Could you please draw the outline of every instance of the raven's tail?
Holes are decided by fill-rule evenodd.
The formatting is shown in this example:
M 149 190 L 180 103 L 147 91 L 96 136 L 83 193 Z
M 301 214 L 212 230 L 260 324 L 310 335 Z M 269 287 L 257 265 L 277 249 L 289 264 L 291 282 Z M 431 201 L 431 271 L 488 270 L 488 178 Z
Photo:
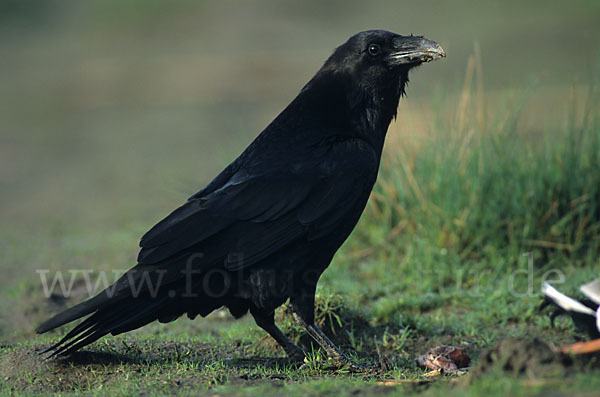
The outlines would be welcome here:
M 102 294 L 72 307 L 52 317 L 44 322 L 36 328 L 36 333 L 41 334 L 47 332 L 60 326 L 68 323 L 85 316 L 99 309 L 107 300 L 106 295 Z
M 59 341 L 41 353 L 53 352 L 51 356 L 65 356 L 89 344 L 110 333 L 114 335 L 141 327 L 157 319 L 157 312 L 168 304 L 168 295 L 153 298 L 147 297 L 129 297 L 121 299 L 108 305 L 96 302 L 96 298 L 102 297 L 97 297 L 68 309 L 45 322 L 37 328 L 36 332 L 41 333 L 45 332 L 94 312 L 94 313 L 71 330 Z
M 198 314 L 204 316 L 226 303 L 225 298 L 210 297 L 203 292 L 204 277 L 201 273 L 189 287 L 196 293 L 188 295 L 188 280 L 180 277 L 180 266 L 167 273 L 159 269 L 132 269 L 112 286 L 90 300 L 81 303 L 58 314 L 37 327 L 36 332 L 43 333 L 78 319 L 89 316 L 69 332 L 59 341 L 47 349 L 43 353 L 52 352 L 52 356 L 64 356 L 109 334 L 115 335 L 141 327 L 155 320 L 165 323 L 174 320 L 186 312 L 191 319 Z M 225 286 L 222 279 L 219 284 L 210 285 L 211 290 L 225 290 Z M 210 282 L 219 283 L 218 279 Z M 156 289 L 149 287 L 154 285 Z
M 159 318 L 165 308 L 170 305 L 168 292 L 160 288 L 152 294 L 148 289 L 143 289 L 134 294 L 131 286 L 143 279 L 144 272 L 130 271 L 113 285 L 93 298 L 72 307 L 58 314 L 46 321 L 36 328 L 36 332 L 41 334 L 78 319 L 90 315 L 89 317 L 76 326 L 59 341 L 47 349 L 43 353 L 52 352 L 52 356 L 67 355 L 76 350 L 95 341 L 108 333 L 117 334 L 138 328 Z M 158 273 L 149 273 L 152 280 L 148 282 L 158 287 L 160 279 Z

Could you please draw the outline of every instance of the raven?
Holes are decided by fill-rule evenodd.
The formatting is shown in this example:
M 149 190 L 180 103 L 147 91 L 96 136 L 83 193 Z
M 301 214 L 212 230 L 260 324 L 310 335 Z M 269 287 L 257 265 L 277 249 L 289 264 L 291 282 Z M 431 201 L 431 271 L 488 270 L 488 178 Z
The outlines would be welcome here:
M 284 335 L 274 322 L 274 310 L 288 300 L 294 318 L 337 364 L 360 367 L 344 355 L 314 323 L 314 300 L 317 281 L 358 221 L 376 180 L 387 128 L 396 115 L 399 99 L 404 93 L 409 70 L 423 63 L 445 57 L 445 52 L 437 43 L 420 36 L 404 36 L 381 30 L 359 32 L 339 46 L 297 96 L 233 162 L 205 187 L 147 232 L 141 239 L 137 264 L 111 286 L 94 297 L 60 313 L 40 325 L 35 331 L 43 333 L 85 316 L 90 315 L 46 351 L 56 355 L 66 355 L 108 334 L 115 335 L 141 327 L 153 321 L 170 322 L 186 313 L 192 319 L 199 315 L 204 316 L 221 307 L 227 307 L 235 319 L 251 312 L 257 324 L 273 337 L 293 361 L 304 361 L 305 353 Z

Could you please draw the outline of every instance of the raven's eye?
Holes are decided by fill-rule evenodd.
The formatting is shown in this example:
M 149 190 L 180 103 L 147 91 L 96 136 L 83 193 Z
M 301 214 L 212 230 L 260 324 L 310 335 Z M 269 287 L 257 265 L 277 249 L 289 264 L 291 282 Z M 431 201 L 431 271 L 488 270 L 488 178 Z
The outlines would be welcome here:
M 380 46 L 377 44 L 370 44 L 367 49 L 368 53 L 372 56 L 375 56 L 379 54 L 380 52 Z

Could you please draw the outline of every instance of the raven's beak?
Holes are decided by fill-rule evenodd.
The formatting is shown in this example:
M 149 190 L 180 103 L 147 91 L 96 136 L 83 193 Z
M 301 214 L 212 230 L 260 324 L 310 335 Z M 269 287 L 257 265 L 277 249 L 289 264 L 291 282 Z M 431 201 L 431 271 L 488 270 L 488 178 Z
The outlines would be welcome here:
M 437 60 L 446 56 L 444 49 L 437 43 L 420 36 L 398 36 L 393 42 L 395 51 L 390 54 L 387 58 L 390 65 L 396 65 L 415 64 Z

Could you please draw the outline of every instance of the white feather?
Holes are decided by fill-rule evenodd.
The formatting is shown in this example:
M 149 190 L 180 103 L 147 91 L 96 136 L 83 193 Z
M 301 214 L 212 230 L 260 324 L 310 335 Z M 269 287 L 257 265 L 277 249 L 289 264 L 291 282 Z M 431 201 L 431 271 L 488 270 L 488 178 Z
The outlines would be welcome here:
M 585 294 L 588 298 L 597 304 L 600 305 L 600 279 L 597 279 L 589 283 L 585 284 L 580 287 L 581 292 Z
M 573 311 L 590 315 L 598 318 L 596 312 L 576 300 L 565 295 L 560 292 L 553 287 L 547 282 L 543 282 L 542 287 L 542 293 L 551 299 L 559 306 L 563 309 L 567 311 Z

